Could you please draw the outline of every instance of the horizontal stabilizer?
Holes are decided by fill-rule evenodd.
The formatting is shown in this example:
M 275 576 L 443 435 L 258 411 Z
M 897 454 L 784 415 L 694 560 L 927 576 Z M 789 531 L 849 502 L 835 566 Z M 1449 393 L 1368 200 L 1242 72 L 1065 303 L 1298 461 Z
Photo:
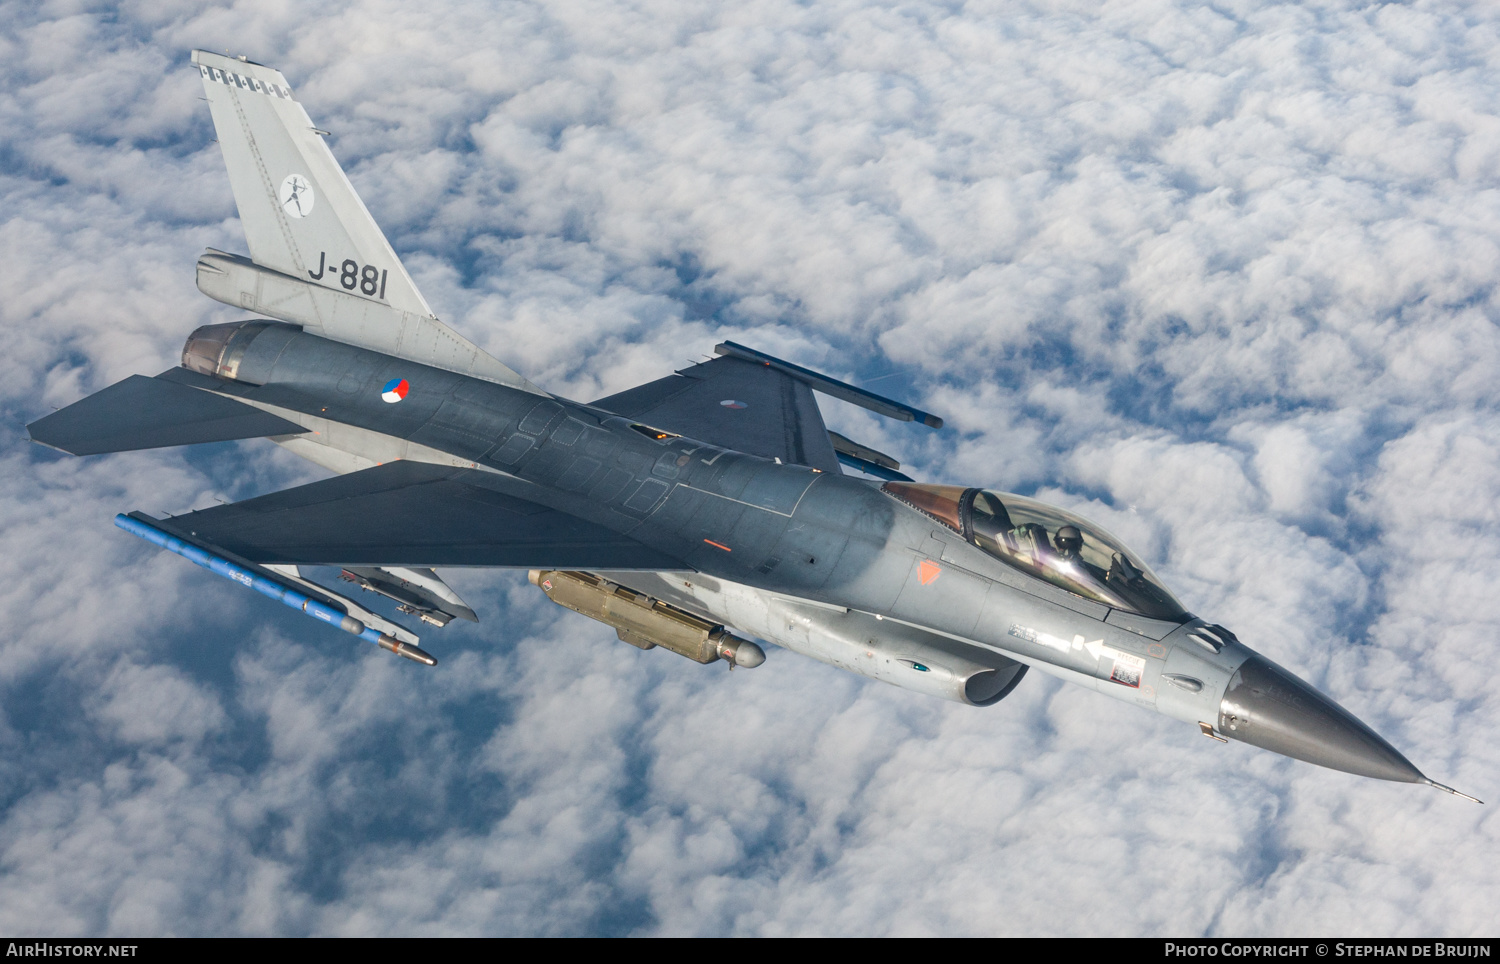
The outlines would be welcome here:
M 305 431 L 301 426 L 243 403 L 158 377 L 134 375 L 27 426 L 33 440 L 75 455 L 86 455 L 272 436 L 300 434 Z
M 201 292 L 218 301 L 294 324 L 316 335 L 539 394 L 546 393 L 434 317 L 396 309 L 380 301 L 347 292 L 337 285 L 315 283 L 257 265 L 249 259 L 210 248 L 198 260 L 196 281 Z
M 732 342 L 726 341 L 714 347 L 715 354 L 738 358 L 780 371 L 806 384 L 817 391 L 897 420 L 916 421 L 935 429 L 941 428 L 944 423 L 940 417 L 905 404 L 867 391 L 794 364 Z
M 530 484 L 497 474 L 410 461 L 396 462 L 233 504 L 190 513 L 154 523 L 162 528 L 214 544 L 255 563 L 270 564 L 401 567 L 472 566 L 522 568 L 687 570 L 683 562 L 605 527 L 544 506 L 508 490 L 524 491 Z

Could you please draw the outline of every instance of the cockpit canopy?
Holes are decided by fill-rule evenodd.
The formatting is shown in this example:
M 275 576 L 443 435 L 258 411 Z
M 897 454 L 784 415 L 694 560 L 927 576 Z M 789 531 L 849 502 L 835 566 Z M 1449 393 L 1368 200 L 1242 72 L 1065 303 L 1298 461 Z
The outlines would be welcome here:
M 1006 563 L 1081 596 L 1115 608 L 1155 618 L 1180 621 L 1188 614 L 1139 558 L 1103 529 L 1065 510 L 1022 496 L 976 488 L 891 482 L 883 486 L 884 490 L 960 532 L 967 541 Z

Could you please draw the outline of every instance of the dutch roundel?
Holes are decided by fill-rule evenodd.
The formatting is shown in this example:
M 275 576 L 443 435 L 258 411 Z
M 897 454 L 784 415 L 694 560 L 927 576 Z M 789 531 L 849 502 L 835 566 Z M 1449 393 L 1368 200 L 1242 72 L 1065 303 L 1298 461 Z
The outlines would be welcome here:
M 410 388 L 409 382 L 403 378 L 395 378 L 384 385 L 381 397 L 386 403 L 395 403 L 404 399 L 409 392 Z

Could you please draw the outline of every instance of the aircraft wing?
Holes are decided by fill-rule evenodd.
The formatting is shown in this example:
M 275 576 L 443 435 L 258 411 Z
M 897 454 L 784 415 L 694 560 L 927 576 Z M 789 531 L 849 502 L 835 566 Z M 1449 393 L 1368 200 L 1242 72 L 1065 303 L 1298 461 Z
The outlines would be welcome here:
M 596 401 L 591 404 L 648 425 L 733 450 L 839 473 L 839 462 L 810 386 L 778 369 L 739 358 L 724 356 L 693 366 L 666 377 Z
M 565 569 L 689 570 L 681 561 L 604 527 L 541 505 L 519 494 L 530 484 L 487 472 L 403 460 L 256 498 L 151 522 L 160 529 L 195 542 L 210 544 L 256 564 L 425 567 L 454 566 Z

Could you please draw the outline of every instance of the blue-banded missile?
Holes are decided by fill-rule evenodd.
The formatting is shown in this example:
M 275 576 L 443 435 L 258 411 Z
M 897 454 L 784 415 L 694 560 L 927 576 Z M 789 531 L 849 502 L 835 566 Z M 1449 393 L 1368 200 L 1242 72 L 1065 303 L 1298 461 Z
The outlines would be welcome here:
M 205 549 L 187 542 L 145 522 L 125 514 L 115 516 L 116 526 L 153 544 L 177 554 L 214 573 L 241 584 L 317 619 L 321 620 L 400 656 L 431 666 L 436 664 L 435 658 L 418 647 L 366 626 L 363 622 L 281 583 L 228 560 Z

